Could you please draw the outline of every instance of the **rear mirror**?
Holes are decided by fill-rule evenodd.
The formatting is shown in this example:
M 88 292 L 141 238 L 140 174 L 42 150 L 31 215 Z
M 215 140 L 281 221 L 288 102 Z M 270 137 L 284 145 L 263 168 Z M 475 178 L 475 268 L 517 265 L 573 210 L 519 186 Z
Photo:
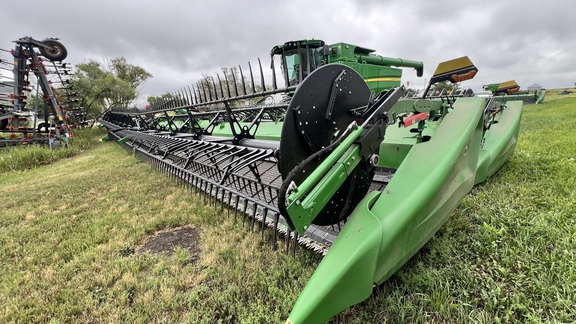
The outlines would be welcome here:
M 416 68 L 417 76 L 418 77 L 422 77 L 423 75 L 423 65 L 422 67 Z
M 325 57 L 329 55 L 329 46 L 325 44 L 323 47 L 323 56 Z

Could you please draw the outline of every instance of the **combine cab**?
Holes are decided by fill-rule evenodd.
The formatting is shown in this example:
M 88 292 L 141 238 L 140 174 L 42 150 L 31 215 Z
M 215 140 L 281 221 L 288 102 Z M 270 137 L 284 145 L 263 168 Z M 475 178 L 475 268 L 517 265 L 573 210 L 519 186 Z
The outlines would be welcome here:
M 372 91 L 377 94 L 389 89 L 400 86 L 400 81 L 403 70 L 391 67 L 410 67 L 416 69 L 419 78 L 423 73 L 423 63 L 419 61 L 385 57 L 373 54 L 373 50 L 350 44 L 342 43 L 327 45 L 322 40 L 301 40 L 289 42 L 274 47 L 271 52 L 272 65 L 277 55 L 280 59 L 283 75 L 287 86 L 299 84 L 307 76 L 316 69 L 324 65 L 337 63 L 348 66 L 361 75 Z
M 329 46 L 320 41 L 299 41 L 274 47 L 271 57 L 280 56 L 286 85 L 280 89 L 272 79 L 272 86 L 256 87 L 251 67 L 247 78 L 239 68 L 240 79 L 230 75 L 200 82 L 191 88 L 173 94 L 187 103 L 141 113 L 108 112 L 101 121 L 109 130 L 109 138 L 116 139 L 129 151 L 195 190 L 203 192 L 206 203 L 229 205 L 228 215 L 252 228 L 272 227 L 274 247 L 278 237 L 284 237 L 286 250 L 295 249 L 298 243 L 326 255 L 294 306 L 287 323 L 322 323 L 346 308 L 369 297 L 375 284 L 383 283 L 430 239 L 473 186 L 495 173 L 515 149 L 523 102 L 498 103 L 491 98 L 465 97 L 407 98 L 399 79 L 401 72 L 389 66 L 407 66 L 422 71 L 422 62 L 377 57 L 368 50 L 343 43 Z M 478 70 L 466 56 L 440 65 L 428 85 L 443 81 L 460 82 L 474 77 Z M 287 94 L 290 102 L 263 104 L 263 98 L 276 94 Z M 258 104 L 244 107 L 239 104 L 253 100 Z M 167 124 L 168 128 L 158 131 L 159 122 Z

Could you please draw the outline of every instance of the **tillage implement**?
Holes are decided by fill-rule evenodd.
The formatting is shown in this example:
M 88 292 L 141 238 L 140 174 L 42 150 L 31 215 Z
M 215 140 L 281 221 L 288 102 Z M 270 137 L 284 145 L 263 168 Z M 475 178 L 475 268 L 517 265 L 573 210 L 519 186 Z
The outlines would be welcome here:
M 2 91 L 0 95 L 0 147 L 18 144 L 39 143 L 46 143 L 51 147 L 57 147 L 61 144 L 68 145 L 68 139 L 71 135 L 70 127 L 72 123 L 78 125 L 84 124 L 85 113 L 74 104 L 78 101 L 70 90 L 68 76 L 71 69 L 67 63 L 61 63 L 67 56 L 67 50 L 57 39 L 51 38 L 39 41 L 30 37 L 23 37 L 15 41 L 15 47 L 12 51 L 0 50 L 11 54 L 13 61 L 0 59 L 0 69 L 12 72 L 10 77 L 4 76 L 0 84 Z M 35 80 L 30 78 L 30 74 L 34 74 Z
M 446 96 L 438 98 L 409 98 L 401 85 L 402 67 L 415 68 L 418 76 L 422 76 L 423 62 L 374 55 L 372 50 L 344 43 L 328 45 L 318 40 L 302 40 L 275 46 L 271 52 L 272 81 L 267 85 L 260 60 L 256 77 L 251 66 L 245 71 L 240 67 L 224 71 L 224 76 L 208 77 L 167 97 L 163 102 L 147 111 L 136 113 L 109 111 L 100 121 L 109 131 L 108 138 L 116 140 L 130 152 L 155 165 L 163 172 L 204 193 L 204 199 L 222 208 L 226 203 L 230 217 L 264 231 L 267 226 L 274 229 L 274 247 L 277 236 L 286 239 L 286 250 L 295 249 L 298 243 L 326 255 L 294 306 L 287 323 L 322 323 L 350 306 L 368 298 L 374 285 L 383 283 L 430 239 L 472 187 L 495 173 L 512 153 L 516 145 L 522 107 L 522 101 L 497 102 L 491 98 Z M 473 78 L 478 70 L 466 56 L 439 64 L 429 86 L 442 81 L 459 82 Z M 279 88 L 276 78 L 277 63 L 286 85 Z

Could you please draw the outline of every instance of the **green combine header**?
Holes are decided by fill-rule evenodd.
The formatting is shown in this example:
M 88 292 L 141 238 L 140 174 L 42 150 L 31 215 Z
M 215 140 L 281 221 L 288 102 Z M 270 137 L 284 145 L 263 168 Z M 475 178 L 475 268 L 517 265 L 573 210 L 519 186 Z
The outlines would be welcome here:
M 271 63 L 273 79 L 270 85 L 255 85 L 252 66 L 247 70 L 239 69 L 240 78 L 230 75 L 204 80 L 175 93 L 179 103 L 139 113 L 108 112 L 100 122 L 109 129 L 108 136 L 137 156 L 193 190 L 202 192 L 206 203 L 230 208 L 225 215 L 262 232 L 271 227 L 273 245 L 277 248 L 277 240 L 283 238 L 286 251 L 294 251 L 299 244 L 325 256 L 295 304 L 285 323 L 323 323 L 343 310 L 368 298 L 375 286 L 384 282 L 404 264 L 432 237 L 474 185 L 482 183 L 502 166 L 516 147 L 523 101 L 497 102 L 494 98 L 445 96 L 436 98 L 406 98 L 406 90 L 401 85 L 402 67 L 414 68 L 422 76 L 422 62 L 376 56 L 372 50 L 344 43 L 326 45 L 320 40 L 289 42 L 271 49 L 272 60 L 279 60 L 286 83 L 284 87 L 277 86 L 275 64 Z M 479 71 L 467 56 L 440 64 L 427 88 L 440 81 L 459 82 L 473 78 Z M 281 94 L 288 101 L 263 100 Z M 265 78 L 259 63 L 260 77 Z M 257 102 L 248 106 L 241 105 L 247 102 Z

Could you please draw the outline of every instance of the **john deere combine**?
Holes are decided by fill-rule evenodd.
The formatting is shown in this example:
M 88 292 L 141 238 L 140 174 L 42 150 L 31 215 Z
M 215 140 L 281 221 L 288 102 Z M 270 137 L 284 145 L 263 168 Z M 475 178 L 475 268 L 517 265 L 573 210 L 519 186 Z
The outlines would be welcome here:
M 286 240 L 286 249 L 295 248 L 298 243 L 326 255 L 294 306 L 287 323 L 321 323 L 348 307 L 369 297 L 374 285 L 384 282 L 430 239 L 472 187 L 496 172 L 514 150 L 518 135 L 522 101 L 498 103 L 491 98 L 466 97 L 406 98 L 404 88 L 400 86 L 401 70 L 392 66 L 415 68 L 421 76 L 423 67 L 421 62 L 377 56 L 370 50 L 348 44 L 325 45 L 321 40 L 290 42 L 272 49 L 272 59 L 280 59 L 286 87 L 278 87 L 274 76 L 271 86 L 265 86 L 261 65 L 259 65 L 261 85 L 256 87 L 252 67 L 246 77 L 240 67 L 239 76 L 231 75 L 209 79 L 174 94 L 178 103 L 141 113 L 108 112 L 101 121 L 109 130 L 109 137 L 117 140 L 128 150 L 191 187 L 204 193 L 205 201 L 229 205 L 233 219 L 261 227 L 273 227 L 275 241 L 278 234 Z M 474 77 L 478 70 L 466 56 L 440 64 L 430 81 L 430 85 L 443 81 L 460 82 Z M 289 100 L 261 105 L 264 97 L 284 94 Z

